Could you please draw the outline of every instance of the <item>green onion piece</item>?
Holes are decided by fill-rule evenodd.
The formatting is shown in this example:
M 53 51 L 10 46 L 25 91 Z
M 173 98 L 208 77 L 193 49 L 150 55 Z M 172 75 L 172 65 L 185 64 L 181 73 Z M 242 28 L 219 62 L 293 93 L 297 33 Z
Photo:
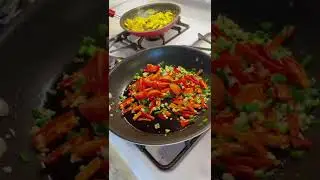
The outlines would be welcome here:
M 262 169 L 258 170 L 257 170 L 254 172 L 255 176 L 256 177 L 260 179 L 261 177 L 261 179 L 266 177 L 266 175 L 264 171 L 265 170 L 260 170 Z
M 82 43 L 82 44 L 86 45 L 90 45 L 95 43 L 96 42 L 93 38 L 89 37 L 84 37 Z
M 20 154 L 19 152 L 19 157 L 23 162 L 27 163 L 31 161 L 29 155 L 25 152 L 21 152 Z
M 258 112 L 260 109 L 260 105 L 257 103 L 249 103 L 251 104 L 247 104 L 243 105 L 242 109 L 241 107 L 242 111 L 249 112 L 249 113 L 252 112 Z
M 274 74 L 273 76 L 272 74 L 271 81 L 274 83 L 285 83 L 287 80 L 286 76 L 285 76 L 281 74 Z
M 35 120 L 35 123 L 38 127 L 42 127 L 45 123 L 46 125 L 46 123 L 48 119 L 44 118 L 39 118 Z
M 108 136 L 109 132 L 109 129 L 105 126 L 101 124 L 95 124 L 94 123 L 93 128 L 96 134 L 105 135 L 103 136 Z
M 280 133 L 285 134 L 289 131 L 288 124 L 285 122 L 278 122 L 277 125 L 277 127 L 280 132 Z
M 309 56 L 304 57 L 301 62 L 301 64 L 305 67 L 307 67 L 310 63 L 311 62 L 313 57 L 311 55 L 307 55 Z
M 79 55 L 85 55 L 87 48 L 84 44 L 83 46 L 81 46 L 78 52 Z
M 298 150 L 294 150 L 290 152 L 290 156 L 296 159 L 299 159 L 303 157 L 305 153 L 304 151 Z
M 93 45 L 89 45 L 86 51 L 86 54 L 90 56 L 93 56 L 97 50 L 97 47 Z
M 298 89 L 294 88 L 292 88 L 292 97 L 293 97 L 295 101 L 304 101 L 305 99 L 305 97 L 304 92 Z

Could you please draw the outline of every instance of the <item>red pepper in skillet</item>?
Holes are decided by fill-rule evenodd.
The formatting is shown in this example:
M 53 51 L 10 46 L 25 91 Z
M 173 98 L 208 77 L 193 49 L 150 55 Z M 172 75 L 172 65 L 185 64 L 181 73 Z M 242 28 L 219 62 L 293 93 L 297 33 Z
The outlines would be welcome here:
M 151 90 L 147 92 L 147 96 L 148 98 L 155 97 L 161 97 L 162 95 L 161 91 L 157 90 Z
M 155 119 L 155 117 L 151 115 L 146 112 L 142 112 L 141 110 L 141 115 L 140 115 L 138 120 L 141 119 L 147 120 L 151 121 Z
M 285 40 L 289 38 L 294 32 L 295 28 L 292 26 L 286 26 L 271 42 L 271 43 L 268 44 L 267 49 L 269 49 L 271 51 L 277 50 Z
M 105 147 L 108 143 L 108 139 L 104 137 L 101 137 L 101 138 L 89 141 L 86 142 L 75 147 L 71 150 L 72 155 L 71 155 L 73 159 L 81 158 L 86 157 L 92 157 L 97 155 L 97 153 L 101 151 L 101 148 Z
M 225 163 L 231 166 L 243 165 L 254 169 L 267 168 L 273 166 L 273 161 L 265 157 L 260 157 L 238 156 L 235 155 L 231 156 L 223 156 L 219 157 L 220 160 Z
M 87 100 L 89 101 L 85 103 L 80 105 L 79 108 L 80 113 L 89 121 L 92 122 L 106 121 L 109 117 L 108 110 L 108 105 L 107 101 L 108 101 L 107 96 L 97 96 Z M 125 102 L 120 105 L 120 108 L 123 109 L 128 106 L 128 105 L 134 101 L 134 99 L 128 98 Z
M 240 165 L 236 165 L 234 166 L 228 166 L 228 170 L 233 176 L 238 177 L 242 179 L 249 180 L 253 180 L 257 179 L 255 177 L 254 169 L 248 166 Z
M 120 109 L 124 109 L 125 107 L 129 105 L 133 102 L 134 102 L 134 98 L 130 97 L 125 100 L 119 105 Z
M 164 82 L 169 82 L 169 83 L 174 81 L 174 80 L 171 76 L 167 75 L 165 76 L 161 76 L 159 79 L 159 81 Z
M 300 85 L 304 88 L 309 88 L 311 84 L 309 79 L 303 67 L 293 59 L 291 58 L 293 57 L 287 57 L 282 60 L 282 61 L 286 68 L 288 73 L 286 73 L 287 76 L 290 82 L 294 82 L 299 84 Z
M 179 73 L 180 73 L 180 70 L 176 67 L 174 67 L 174 72 Z
M 69 152 L 72 148 L 89 140 L 88 131 L 85 131 L 85 134 L 80 136 L 76 136 L 72 138 L 68 141 L 56 149 L 46 156 L 44 160 L 43 160 L 45 164 L 51 164 L 57 161 L 60 157 Z
M 157 65 L 147 64 L 148 65 L 144 68 L 144 72 L 149 72 L 153 73 L 158 71 L 160 68 L 161 67 Z
M 251 63 L 261 62 L 263 66 L 273 73 L 279 73 L 284 72 L 283 66 L 279 66 L 279 63 L 274 62 L 269 60 L 262 56 L 254 49 L 247 44 L 243 44 L 239 43 L 236 46 L 235 51 L 236 49 L 236 54 L 241 55 L 247 58 L 247 60 L 251 61 Z
M 87 165 L 82 169 L 81 170 L 75 177 L 75 180 L 88 180 L 94 176 L 99 170 L 100 169 L 103 162 L 99 157 L 97 157 L 94 159 Z
M 298 137 L 290 137 L 291 143 L 295 149 L 296 148 L 309 149 L 310 149 L 312 145 L 312 142 L 310 140 L 306 139 L 302 139 Z
M 180 120 L 180 123 L 181 127 L 185 127 L 190 124 L 190 121 L 188 120 Z
M 98 50 L 94 56 L 90 59 L 88 63 L 81 71 L 81 72 L 84 76 L 86 80 L 86 82 L 82 88 L 83 92 L 90 92 L 99 95 L 106 95 L 108 91 L 108 74 L 107 67 L 109 54 L 104 50 Z
M 138 90 L 138 91 L 142 91 L 146 88 L 145 85 L 145 84 L 142 78 L 140 79 L 136 82 L 136 86 Z

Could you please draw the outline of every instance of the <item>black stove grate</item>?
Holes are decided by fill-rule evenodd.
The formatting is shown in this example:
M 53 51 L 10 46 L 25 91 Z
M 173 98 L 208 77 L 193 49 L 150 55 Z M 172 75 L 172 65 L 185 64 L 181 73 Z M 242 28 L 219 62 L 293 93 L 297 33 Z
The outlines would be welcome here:
M 201 138 L 203 136 L 201 135 L 185 142 L 184 143 L 184 147 L 170 162 L 165 164 L 161 163 L 147 150 L 146 146 L 140 145 L 136 145 L 149 159 L 152 163 L 156 165 L 160 170 L 166 171 L 171 170 L 178 165 L 178 164 L 192 149 Z

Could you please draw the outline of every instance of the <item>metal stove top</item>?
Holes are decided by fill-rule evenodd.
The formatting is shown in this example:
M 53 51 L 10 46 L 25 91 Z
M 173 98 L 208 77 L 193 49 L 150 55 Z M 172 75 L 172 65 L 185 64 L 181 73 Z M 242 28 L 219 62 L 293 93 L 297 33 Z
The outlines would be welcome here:
M 210 164 L 211 149 L 210 145 L 211 139 L 210 131 L 198 137 L 186 142 L 168 146 L 138 146 L 122 139 L 111 133 L 110 134 L 110 142 L 115 146 L 139 179 L 152 179 L 156 180 L 165 179 L 169 180 L 178 179 L 192 180 L 196 179 L 201 180 L 206 180 L 211 179 L 211 169 Z M 211 41 L 211 33 L 207 33 L 211 31 L 211 12 L 205 10 L 195 9 L 191 6 L 184 4 L 184 3 L 192 0 L 187 0 L 180 4 L 182 11 L 180 20 L 183 24 L 181 28 L 182 33 L 172 28 L 164 37 L 164 41 L 160 39 L 156 41 L 151 41 L 144 39 L 139 43 L 139 38 L 127 35 L 120 26 L 117 18 L 109 18 L 109 30 L 110 34 L 109 45 L 109 55 L 117 58 L 110 58 L 110 68 L 112 69 L 113 65 L 125 58 L 134 54 L 141 50 L 165 44 L 172 45 L 183 45 L 201 47 L 203 51 L 209 54 L 211 53 L 211 45 L 206 40 Z M 133 1 L 126 1 L 112 7 L 120 15 L 134 7 L 157 1 L 139 0 Z M 168 1 L 178 4 L 178 0 Z M 197 18 L 194 14 L 198 14 Z

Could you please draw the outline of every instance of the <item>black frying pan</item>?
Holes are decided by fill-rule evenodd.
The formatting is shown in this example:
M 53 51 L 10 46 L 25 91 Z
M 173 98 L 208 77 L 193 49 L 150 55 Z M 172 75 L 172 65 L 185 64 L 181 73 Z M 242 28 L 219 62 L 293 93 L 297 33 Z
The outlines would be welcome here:
M 128 58 L 122 62 L 110 73 L 109 82 L 109 91 L 113 97 L 110 101 L 115 104 L 109 114 L 114 114 L 109 118 L 109 127 L 112 132 L 125 139 L 138 144 L 151 145 L 166 145 L 185 141 L 201 134 L 208 130 L 211 126 L 210 123 L 202 124 L 202 120 L 205 118 L 211 119 L 210 102 L 209 103 L 209 107 L 207 111 L 199 116 L 195 124 L 193 124 L 180 131 L 170 133 L 166 136 L 163 134 L 148 133 L 137 129 L 127 122 L 127 120 L 121 116 L 121 113 L 117 111 L 119 100 L 120 102 L 119 96 L 123 94 L 126 88 L 131 82 L 135 74 L 145 67 L 148 64 L 158 64 L 162 62 L 169 65 L 181 66 L 187 69 L 203 69 L 204 75 L 210 80 L 211 67 L 210 64 L 211 60 L 210 56 L 198 50 L 183 46 L 164 46 L 146 50 Z M 152 124 L 150 128 L 154 128 Z
M 319 23 L 320 15 L 318 9 L 320 2 L 311 0 L 304 1 L 294 0 L 275 0 L 263 1 L 245 0 L 241 1 L 229 0 L 217 0 L 212 3 L 212 21 L 216 18 L 218 14 L 222 14 L 232 19 L 244 29 L 253 32 L 260 29 L 259 24 L 267 21 L 273 23 L 273 28 L 271 29 L 271 33 L 278 33 L 286 25 L 295 25 L 296 31 L 292 39 L 286 42 L 285 46 L 290 48 L 293 51 L 294 55 L 301 59 L 307 55 L 313 55 L 313 61 L 307 69 L 308 73 L 319 81 L 319 72 L 320 61 L 317 60 L 320 58 L 319 48 L 320 36 L 318 36 L 320 29 Z M 295 160 L 289 159 L 281 172 L 277 173 L 274 177 L 275 180 L 319 180 L 319 174 L 318 174 L 320 162 L 319 154 L 320 150 L 320 142 L 319 125 L 313 125 L 306 136 L 312 140 L 313 145 L 310 151 L 300 160 Z M 318 109 L 315 113 L 316 117 L 320 117 Z M 218 172 L 213 169 L 211 169 L 214 176 Z M 319 83 L 318 81 L 317 86 L 319 88 Z

